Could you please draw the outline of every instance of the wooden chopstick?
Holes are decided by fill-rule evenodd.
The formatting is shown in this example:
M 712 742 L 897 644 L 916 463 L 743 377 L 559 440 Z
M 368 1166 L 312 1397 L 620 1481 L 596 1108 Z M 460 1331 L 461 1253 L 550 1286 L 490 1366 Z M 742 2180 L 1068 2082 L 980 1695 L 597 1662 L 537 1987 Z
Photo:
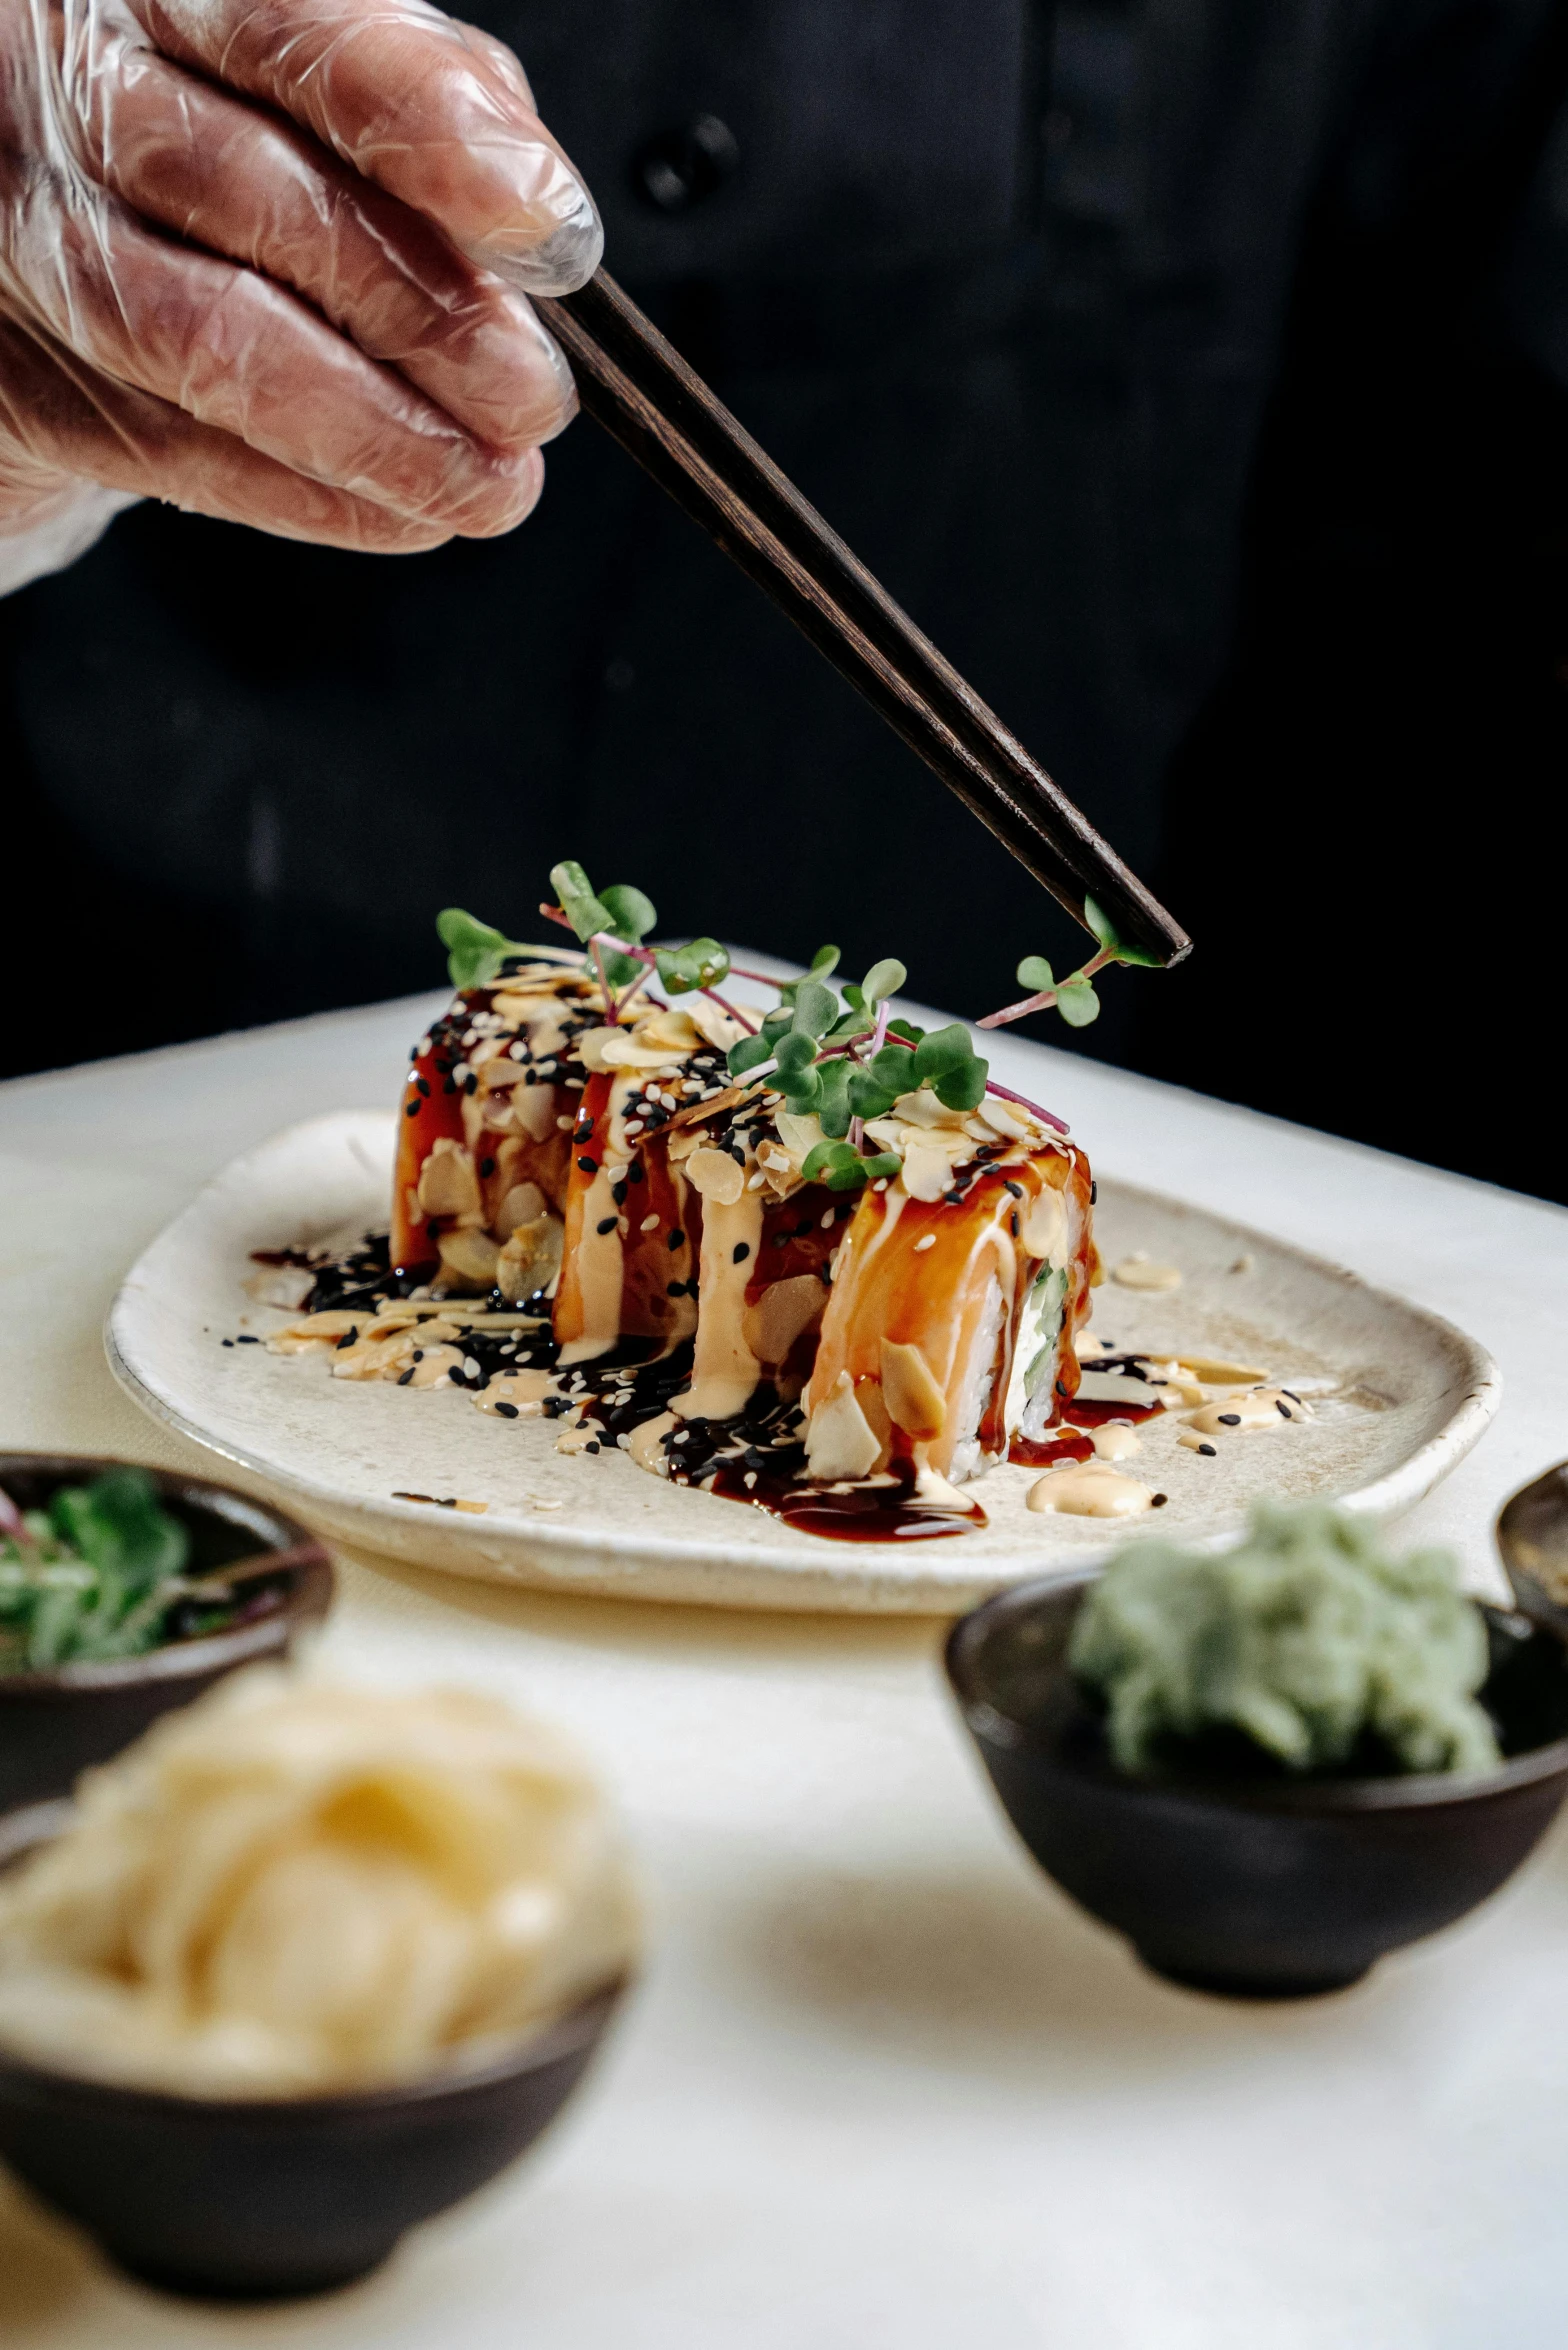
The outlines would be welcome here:
M 1186 956 L 1191 943 L 1174 920 L 621 289 L 601 270 L 581 292 L 538 304 L 573 366 L 582 404 L 782 610 L 1035 877 L 1082 922 L 1084 896 L 1093 896 L 1124 938 L 1167 966 Z

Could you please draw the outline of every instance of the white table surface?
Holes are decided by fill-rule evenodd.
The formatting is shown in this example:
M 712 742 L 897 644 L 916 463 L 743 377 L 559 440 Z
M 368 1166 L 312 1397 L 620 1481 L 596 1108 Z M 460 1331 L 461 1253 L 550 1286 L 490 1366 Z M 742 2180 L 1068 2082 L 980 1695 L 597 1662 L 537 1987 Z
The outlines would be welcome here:
M 328 1643 L 359 1672 L 486 1685 L 546 1708 L 596 1748 L 630 1816 L 649 1886 L 653 1944 L 645 1982 L 605 2062 L 555 2134 L 515 2173 L 410 2240 L 380 2276 L 331 2301 L 237 2314 L 168 2301 L 119 2281 L 68 2232 L 0 2183 L 0 2339 L 19 2350 L 119 2350 L 253 2342 L 304 2350 L 940 2350 L 976 2339 L 1005 2350 L 1559 2350 L 1568 2263 L 1568 1822 L 1488 1908 L 1333 2000 L 1249 2009 L 1166 1988 L 1055 1892 L 1010 1839 L 942 1691 L 931 1622 L 767 1617 L 535 1596 L 350 1558 Z M 121 1396 L 104 1365 L 99 1330 L 118 1278 L 166 1219 L 230 1157 L 300 1117 L 393 1099 L 425 1007 L 405 1002 L 0 1086 L 0 1446 L 100 1451 L 205 1466 Z M 1568 1451 L 1568 1218 L 1559 1210 L 1006 1039 L 997 1074 L 1066 1113 L 1101 1168 L 1266 1227 L 1442 1311 L 1499 1357 L 1508 1389 L 1499 1423 L 1405 1529 L 1454 1541 L 1483 1578 L 1492 1513 L 1509 1489 Z

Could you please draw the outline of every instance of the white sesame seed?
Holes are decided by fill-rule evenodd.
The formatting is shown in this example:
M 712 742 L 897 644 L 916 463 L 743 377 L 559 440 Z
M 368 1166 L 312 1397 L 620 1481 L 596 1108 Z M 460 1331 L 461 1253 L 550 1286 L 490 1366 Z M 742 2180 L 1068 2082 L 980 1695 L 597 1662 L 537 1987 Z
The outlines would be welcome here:
M 657 1229 L 660 1221 L 658 1213 L 652 1213 L 643 1219 L 639 1228 L 644 1233 Z
M 555 1122 L 558 1129 L 565 1131 L 570 1131 L 575 1122 L 571 1116 L 558 1115 Z
M 927 1234 L 914 1244 L 916 1253 L 929 1249 L 935 1244 L 935 1234 Z
M 821 1229 L 830 1229 L 835 1220 L 835 1212 L 832 1208 L 824 1212 L 819 1220 Z

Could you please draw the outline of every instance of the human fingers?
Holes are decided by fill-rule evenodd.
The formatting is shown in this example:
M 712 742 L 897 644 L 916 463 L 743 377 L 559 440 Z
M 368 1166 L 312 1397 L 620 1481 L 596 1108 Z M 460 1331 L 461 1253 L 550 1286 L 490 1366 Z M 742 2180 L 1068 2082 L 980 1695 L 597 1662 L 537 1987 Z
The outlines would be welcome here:
M 80 204 L 51 224 L 41 253 L 22 242 L 15 252 L 44 327 L 94 367 L 182 408 L 302 474 L 403 514 L 467 535 L 490 535 L 512 527 L 533 502 L 533 484 L 525 453 L 488 451 L 390 369 L 367 358 L 292 295 L 261 276 L 152 234 L 110 197 Z
M 462 257 L 430 222 L 353 172 L 297 127 L 197 78 L 153 53 L 122 46 L 96 76 L 87 128 L 94 163 L 112 188 L 143 217 L 296 289 L 369 356 L 392 365 L 494 450 L 517 450 L 553 438 L 576 413 L 576 392 L 570 369 L 526 301 Z
M 602 253 L 602 232 L 587 188 L 521 92 L 519 77 L 493 62 L 493 45 L 466 39 L 463 29 L 420 0 L 130 0 L 140 22 L 163 53 L 283 111 L 357 171 L 436 223 L 459 249 L 525 292 L 559 295 L 586 283 Z
M 52 340 L 0 320 L 0 508 L 12 529 L 26 523 L 29 508 L 44 509 L 70 479 L 90 481 L 294 539 L 361 552 L 410 553 L 429 550 L 455 534 L 440 523 L 403 516 L 354 493 L 304 476 L 228 434 L 145 392 L 98 375 Z M 533 499 L 543 485 L 543 459 L 534 451 L 528 468 Z

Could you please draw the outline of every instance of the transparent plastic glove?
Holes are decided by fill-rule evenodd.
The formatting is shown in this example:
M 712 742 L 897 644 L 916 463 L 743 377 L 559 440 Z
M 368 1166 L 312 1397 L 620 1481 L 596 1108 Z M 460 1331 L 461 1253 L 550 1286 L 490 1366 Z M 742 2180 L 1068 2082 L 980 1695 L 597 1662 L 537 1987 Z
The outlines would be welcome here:
M 539 447 L 571 419 L 571 375 L 524 295 L 572 291 L 593 273 L 603 241 L 590 196 L 537 118 L 519 63 L 495 40 L 408 0 L 0 0 L 0 546 L 34 531 L 53 544 L 107 491 L 154 497 L 285 535 L 351 548 L 404 552 L 511 529 L 534 505 L 543 479 Z

